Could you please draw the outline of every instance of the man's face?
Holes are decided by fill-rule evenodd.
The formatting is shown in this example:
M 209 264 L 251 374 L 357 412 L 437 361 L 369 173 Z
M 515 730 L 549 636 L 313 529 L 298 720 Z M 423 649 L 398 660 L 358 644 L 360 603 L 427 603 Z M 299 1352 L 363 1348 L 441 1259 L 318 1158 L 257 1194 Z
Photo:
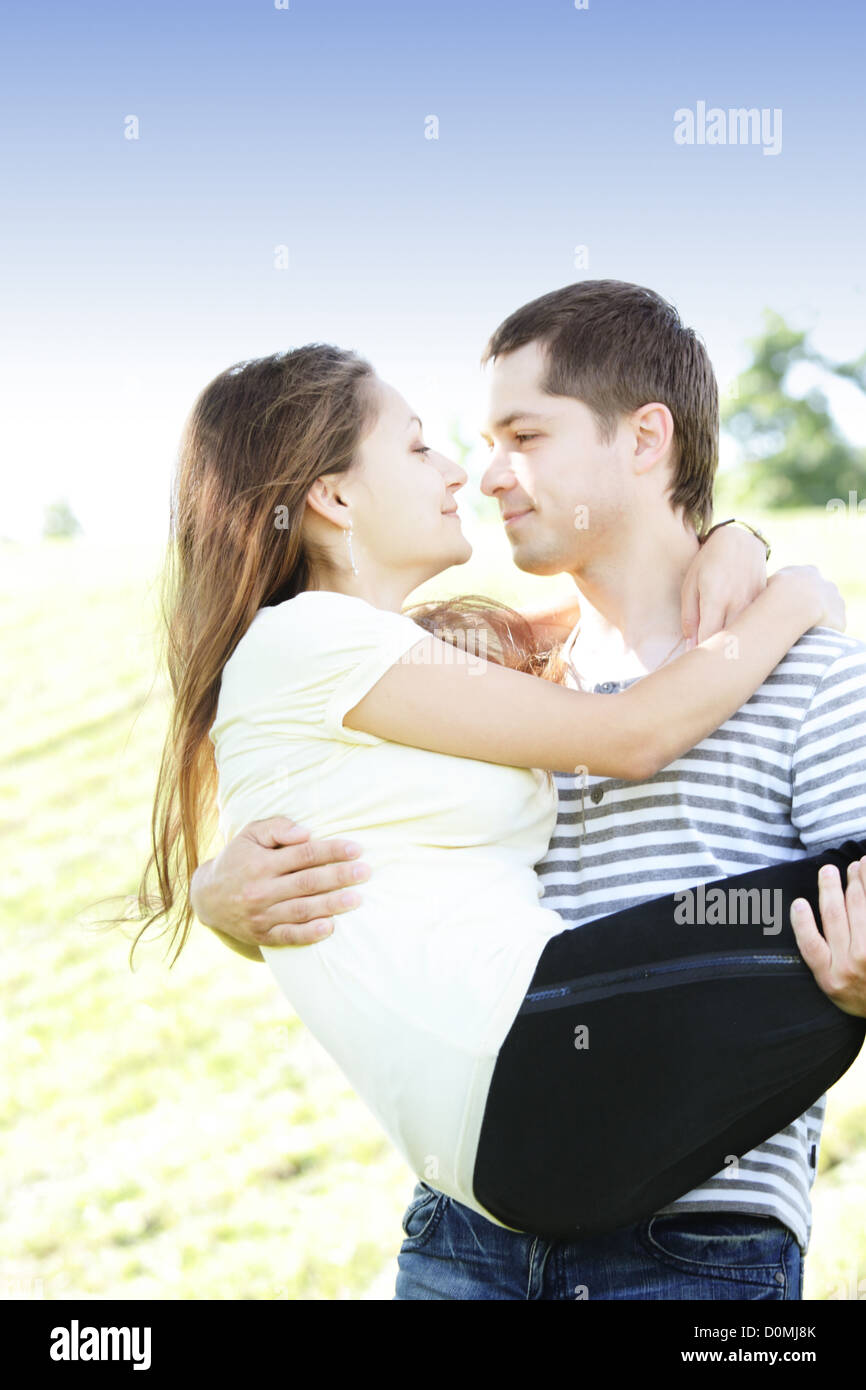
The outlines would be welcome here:
M 573 398 L 547 395 L 541 385 L 547 367 L 545 350 L 534 342 L 496 359 L 489 368 L 488 420 L 482 433 L 490 449 L 490 461 L 481 482 L 482 491 L 498 501 L 517 567 L 536 574 L 576 573 L 609 548 L 611 540 L 628 510 L 631 491 L 634 436 L 623 419 L 612 442 L 602 444 L 594 415 L 585 404 Z

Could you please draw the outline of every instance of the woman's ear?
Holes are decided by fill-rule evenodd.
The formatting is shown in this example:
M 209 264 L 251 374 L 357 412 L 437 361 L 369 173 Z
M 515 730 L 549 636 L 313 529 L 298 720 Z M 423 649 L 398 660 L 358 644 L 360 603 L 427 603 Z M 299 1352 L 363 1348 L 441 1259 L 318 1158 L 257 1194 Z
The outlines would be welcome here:
M 342 475 L 324 475 L 315 480 L 308 492 L 306 499 L 307 505 L 315 512 L 327 520 L 342 527 L 345 523 L 348 507 L 341 495 L 341 487 Z

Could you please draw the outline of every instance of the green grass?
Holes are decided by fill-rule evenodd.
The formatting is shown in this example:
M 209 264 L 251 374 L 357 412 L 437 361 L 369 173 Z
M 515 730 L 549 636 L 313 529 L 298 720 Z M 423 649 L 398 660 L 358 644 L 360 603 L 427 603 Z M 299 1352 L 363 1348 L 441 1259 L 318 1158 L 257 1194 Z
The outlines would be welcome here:
M 147 848 L 147 825 L 166 706 L 164 685 L 154 679 L 154 580 L 159 554 L 141 547 L 106 548 L 77 542 L 0 547 L 0 623 L 8 677 L 0 690 L 0 831 L 4 869 L 0 919 L 4 928 L 3 1024 L 6 1085 L 0 1098 L 0 1167 L 5 1191 L 0 1220 L 0 1297 L 152 1299 L 355 1299 L 391 1296 L 402 1211 L 415 1181 L 328 1057 L 291 1014 L 265 967 L 245 963 L 199 926 L 171 970 L 158 943 L 136 954 L 136 970 L 128 967 L 129 935 L 92 930 L 87 907 L 102 898 L 134 891 Z M 815 1229 L 806 1290 L 808 1298 L 866 1295 L 866 1064 L 861 1060 L 832 1092 L 815 1199 Z M 863 522 L 839 522 L 813 513 L 757 518 L 774 541 L 774 564 L 814 561 L 837 580 L 849 600 L 849 631 L 866 636 L 866 581 L 857 551 Z M 533 580 L 509 568 L 507 542 L 494 530 L 468 564 L 426 587 L 425 594 L 478 591 L 532 604 L 569 591 L 568 582 Z

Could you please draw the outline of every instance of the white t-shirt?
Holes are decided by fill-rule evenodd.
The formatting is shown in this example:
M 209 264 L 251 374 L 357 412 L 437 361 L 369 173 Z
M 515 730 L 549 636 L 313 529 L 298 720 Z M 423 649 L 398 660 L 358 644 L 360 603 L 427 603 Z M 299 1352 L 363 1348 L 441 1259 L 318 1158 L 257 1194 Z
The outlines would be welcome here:
M 313 590 L 259 612 L 224 668 L 213 737 L 218 770 L 221 831 L 229 839 L 252 820 L 285 813 L 320 837 L 356 837 L 373 872 L 362 890 L 362 906 L 335 918 L 334 935 L 309 948 L 263 948 L 265 959 L 295 1011 L 335 1060 L 417 1175 L 492 1220 L 473 1197 L 472 1176 L 484 1108 L 497 1053 L 519 1010 L 544 945 L 565 928 L 561 917 L 540 905 L 541 890 L 533 866 L 545 853 L 556 821 L 557 791 L 545 773 L 421 750 L 343 727 L 342 717 L 427 634 L 408 617 L 342 594 Z

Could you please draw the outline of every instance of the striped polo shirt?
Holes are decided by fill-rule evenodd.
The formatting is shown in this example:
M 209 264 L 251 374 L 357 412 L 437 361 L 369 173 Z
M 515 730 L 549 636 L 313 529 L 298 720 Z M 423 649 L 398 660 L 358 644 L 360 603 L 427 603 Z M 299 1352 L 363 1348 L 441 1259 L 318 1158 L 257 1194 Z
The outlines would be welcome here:
M 819 626 L 806 633 L 741 709 L 709 737 L 644 783 L 558 773 L 559 815 L 549 851 L 536 868 L 544 889 L 543 903 L 574 925 L 708 881 L 807 856 L 848 839 L 866 839 L 866 643 Z M 815 1177 L 826 1095 L 783 1131 L 743 1156 L 738 1162 L 665 1208 L 665 1212 L 724 1210 L 775 1217 L 788 1227 L 805 1251 L 811 1230 L 810 1190 Z M 588 683 L 574 669 L 576 629 L 566 645 L 567 685 L 610 693 L 632 683 L 628 680 Z

